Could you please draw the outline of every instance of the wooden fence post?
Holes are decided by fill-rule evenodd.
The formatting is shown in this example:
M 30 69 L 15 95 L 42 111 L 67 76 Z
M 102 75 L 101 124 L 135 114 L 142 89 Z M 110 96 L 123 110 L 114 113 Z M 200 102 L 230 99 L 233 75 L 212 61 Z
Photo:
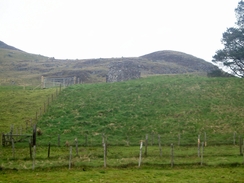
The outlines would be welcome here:
M 130 146 L 129 134 L 128 136 L 128 133 L 126 138 L 127 138 L 126 144 L 127 142 L 127 146 Z
M 173 167 L 174 163 L 174 146 L 172 142 L 171 144 L 171 167 Z
M 32 159 L 32 144 L 30 139 L 29 142 L 29 149 L 30 155 L 30 159 Z
M 203 158 L 204 146 L 204 142 L 202 142 L 201 155 L 201 167 L 203 163 Z
M 240 137 L 239 143 L 240 145 L 240 155 L 243 155 L 243 152 L 242 149 L 243 151 L 242 146 L 243 140 L 241 136 Z
M 69 169 L 71 169 L 71 165 L 72 157 L 72 146 L 70 146 L 69 160 Z
M 34 171 L 35 167 L 35 162 L 36 150 L 36 146 L 34 144 L 33 151 L 33 164 L 32 168 Z
M 58 147 L 60 147 L 60 133 L 58 136 Z
M 49 141 L 48 148 L 48 159 L 50 156 L 50 149 L 51 145 Z
M 200 157 L 200 135 L 198 135 L 198 157 Z
M 12 154 L 14 160 L 15 158 L 15 152 L 14 139 L 13 138 L 11 139 L 12 145 Z
M 46 111 L 46 102 L 44 102 L 43 108 L 44 106 L 43 113 L 44 115 Z
M 154 133 L 152 133 L 151 136 L 151 146 L 155 145 L 154 144 Z
M 162 157 L 162 149 L 161 142 L 160 135 L 158 135 L 158 141 L 159 145 L 160 157 Z
M 4 133 L 2 133 L 2 139 L 1 137 L 2 140 L 2 144 L 1 142 L 2 146 L 5 146 L 5 137 Z
M 32 140 L 32 145 L 35 146 L 36 144 L 36 123 L 33 127 L 33 131 Z
M 236 143 L 236 132 L 234 132 L 233 135 L 233 145 L 237 144 Z
M 204 140 L 205 148 L 207 145 L 207 136 L 205 131 L 204 133 Z
M 144 155 L 147 156 L 147 152 L 148 140 L 148 134 L 146 134 L 145 145 L 145 150 Z
M 180 146 L 181 134 L 179 132 L 178 137 L 178 146 Z
M 85 144 L 86 148 L 88 145 L 88 135 L 86 133 Z
M 77 138 L 75 138 L 76 150 L 76 156 L 78 156 L 78 143 Z
M 103 133 L 103 140 L 104 154 L 104 166 L 106 169 L 106 164 L 107 164 L 106 160 L 107 156 L 107 142 L 105 137 Z
M 140 144 L 140 149 L 139 158 L 139 162 L 138 167 L 140 167 L 141 166 L 142 154 L 143 141 L 141 139 Z
M 40 116 L 39 114 L 40 118 L 42 114 L 42 108 L 40 106 Z

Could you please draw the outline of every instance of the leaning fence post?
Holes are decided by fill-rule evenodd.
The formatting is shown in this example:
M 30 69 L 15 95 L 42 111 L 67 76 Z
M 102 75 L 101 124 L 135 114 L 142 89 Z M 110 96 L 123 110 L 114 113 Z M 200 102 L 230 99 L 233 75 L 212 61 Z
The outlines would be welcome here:
M 140 144 L 140 148 L 139 161 L 138 167 L 142 166 L 141 165 L 142 153 L 143 141 L 141 139 Z

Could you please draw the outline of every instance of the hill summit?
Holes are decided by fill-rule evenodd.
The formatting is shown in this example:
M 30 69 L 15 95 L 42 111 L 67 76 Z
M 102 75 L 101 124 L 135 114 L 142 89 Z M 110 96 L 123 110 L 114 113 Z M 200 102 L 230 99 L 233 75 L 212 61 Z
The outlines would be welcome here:
M 214 73 L 214 76 L 223 76 L 223 72 L 216 66 L 204 60 L 183 52 L 167 50 L 159 51 L 136 57 L 107 58 L 87 59 L 78 59 L 74 60 L 68 59 L 55 59 L 54 57 L 50 58 L 35 54 L 31 54 L 20 50 L 1 41 L 0 42 L 0 61 L 1 65 L 0 70 L 0 77 L 4 78 L 4 82 L 7 83 L 14 80 L 15 82 L 28 84 L 32 83 L 35 85 L 39 84 L 42 76 L 52 78 L 60 78 L 76 77 L 79 81 L 83 83 L 106 82 L 108 78 L 112 78 L 112 81 L 121 81 L 158 74 L 174 74 L 199 73 L 207 75 Z

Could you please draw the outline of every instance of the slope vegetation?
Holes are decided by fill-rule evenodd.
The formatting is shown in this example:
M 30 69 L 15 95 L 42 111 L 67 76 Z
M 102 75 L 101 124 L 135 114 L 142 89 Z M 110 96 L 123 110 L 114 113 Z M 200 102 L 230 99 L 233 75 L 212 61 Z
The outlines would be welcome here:
M 197 135 L 207 133 L 210 141 L 217 141 L 217 137 L 222 144 L 231 141 L 235 130 L 238 134 L 243 134 L 244 104 L 243 106 L 244 97 L 243 93 L 244 89 L 243 80 L 236 78 L 212 78 L 190 75 L 167 75 L 163 76 L 157 76 L 117 83 L 109 83 L 74 85 L 63 90 L 60 96 L 38 123 L 43 132 L 43 136 L 40 137 L 42 142 L 51 141 L 56 141 L 58 134 L 62 136 L 63 142 L 77 138 L 83 139 L 88 135 L 92 143 L 96 143 L 101 142 L 102 133 L 106 135 L 112 144 L 123 144 L 127 138 L 131 138 L 131 142 L 138 143 L 140 139 L 144 138 L 144 134 L 160 134 L 166 136 L 173 141 L 177 139 L 178 133 L 185 137 L 185 143 L 195 143 Z

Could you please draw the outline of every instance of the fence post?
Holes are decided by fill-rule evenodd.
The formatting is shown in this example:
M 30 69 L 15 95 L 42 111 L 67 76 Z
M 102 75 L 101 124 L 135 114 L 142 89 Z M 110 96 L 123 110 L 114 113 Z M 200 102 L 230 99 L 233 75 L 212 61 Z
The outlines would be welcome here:
M 140 167 L 141 166 L 142 154 L 143 141 L 141 139 L 140 144 L 140 149 L 139 158 L 139 162 L 138 167 Z
M 44 115 L 46 111 L 46 103 L 44 102 L 43 108 L 44 106 L 43 113 Z
M 243 155 L 243 151 L 242 146 L 243 140 L 241 136 L 240 137 L 240 143 L 239 141 L 240 147 L 240 155 Z
M 204 146 L 204 142 L 202 142 L 201 155 L 201 167 L 203 163 L 203 158 Z
M 233 145 L 237 144 L 235 143 L 236 141 L 236 132 L 234 132 L 233 135 Z
M 2 146 L 5 146 L 5 136 L 3 132 L 2 135 Z
M 48 148 L 48 159 L 50 156 L 50 147 L 51 145 L 49 141 Z
M 75 138 L 76 150 L 76 156 L 78 156 L 78 143 L 77 138 Z
M 69 159 L 69 169 L 71 169 L 71 165 L 72 157 L 72 146 L 70 146 L 70 150 Z
M 12 151 L 13 159 L 15 159 L 15 152 L 14 139 L 13 138 L 11 139 L 12 145 Z
M 154 144 L 154 133 L 152 133 L 151 136 L 151 146 L 155 145 Z
M 126 140 L 127 138 L 126 144 L 127 142 L 127 146 L 130 146 L 130 143 L 128 134 L 127 133 Z
M 33 151 L 33 164 L 32 168 L 34 171 L 35 167 L 35 162 L 36 150 L 36 146 L 34 144 Z
M 179 132 L 178 137 L 178 146 L 180 146 L 181 134 Z
M 29 141 L 29 147 L 30 155 L 30 159 L 32 159 L 32 146 L 30 138 Z
M 160 157 L 162 157 L 162 149 L 161 142 L 160 135 L 158 135 L 158 141 L 159 145 Z
M 147 152 L 148 140 L 148 134 L 146 134 L 145 145 L 145 151 L 144 155 L 147 156 Z
M 171 167 L 173 167 L 174 163 L 174 146 L 172 142 L 171 144 Z
M 103 133 L 103 140 L 104 154 L 104 166 L 106 169 L 106 163 L 107 149 L 107 144 L 106 139 Z
M 198 157 L 200 157 L 200 135 L 198 135 Z
M 205 131 L 204 133 L 204 140 L 205 148 L 207 145 L 207 136 Z
M 58 147 L 60 147 L 60 133 L 58 136 Z
M 42 114 L 42 110 L 40 106 L 40 118 Z
M 88 145 L 88 135 L 86 133 L 85 144 L 86 148 Z

